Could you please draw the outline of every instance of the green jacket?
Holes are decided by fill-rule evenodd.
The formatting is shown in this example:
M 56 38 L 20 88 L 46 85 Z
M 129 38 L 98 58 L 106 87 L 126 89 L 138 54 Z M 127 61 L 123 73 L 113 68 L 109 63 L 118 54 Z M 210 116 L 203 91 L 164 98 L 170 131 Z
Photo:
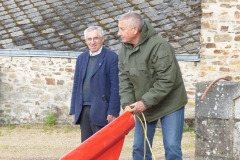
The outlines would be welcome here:
M 148 122 L 151 122 L 167 115 L 183 107 L 187 102 L 187 96 L 181 73 L 180 68 L 176 59 L 175 54 L 174 48 L 158 34 L 154 28 L 146 21 L 141 33 L 140 39 L 138 44 L 134 47 L 130 44 L 123 43 L 119 51 L 119 72 L 120 90 L 121 104 L 123 109 L 128 105 L 136 102 L 142 100 L 147 108 L 144 112 L 144 116 Z

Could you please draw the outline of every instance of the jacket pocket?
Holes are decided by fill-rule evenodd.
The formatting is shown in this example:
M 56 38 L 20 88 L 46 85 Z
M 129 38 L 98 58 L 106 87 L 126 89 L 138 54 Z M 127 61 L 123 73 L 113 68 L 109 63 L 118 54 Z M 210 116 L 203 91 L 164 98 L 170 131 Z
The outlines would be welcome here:
M 162 52 L 158 52 L 156 57 L 154 61 L 155 61 L 154 66 L 155 64 L 155 68 L 157 68 L 161 70 L 165 70 L 163 69 L 167 68 L 172 65 L 173 59 L 170 52 L 169 54 L 167 51 L 163 50 Z
M 148 74 L 151 72 L 149 71 L 148 70 L 147 63 L 136 63 L 136 67 L 137 75 L 142 77 L 143 78 L 142 76 L 146 77 L 150 77 L 149 76 Z

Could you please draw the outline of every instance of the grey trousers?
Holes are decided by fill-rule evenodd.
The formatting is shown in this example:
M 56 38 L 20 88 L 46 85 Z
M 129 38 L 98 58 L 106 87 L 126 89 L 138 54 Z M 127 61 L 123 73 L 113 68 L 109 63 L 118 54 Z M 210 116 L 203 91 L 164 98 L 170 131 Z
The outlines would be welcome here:
M 83 107 L 80 117 L 80 124 L 81 138 L 81 142 L 83 142 L 97 132 L 104 127 L 102 126 L 97 126 L 93 124 L 92 123 L 90 119 L 90 112 L 91 106 L 83 106 Z

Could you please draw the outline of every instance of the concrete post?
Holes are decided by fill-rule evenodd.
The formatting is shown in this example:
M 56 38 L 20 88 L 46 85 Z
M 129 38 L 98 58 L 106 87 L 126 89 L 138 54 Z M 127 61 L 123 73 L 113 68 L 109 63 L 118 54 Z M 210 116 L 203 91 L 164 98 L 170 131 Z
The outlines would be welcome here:
M 201 98 L 205 90 L 211 82 L 205 82 L 197 83 L 196 88 L 196 100 L 195 121 L 196 125 L 195 154 L 195 160 L 240 160 L 240 83 L 237 82 L 219 81 L 212 86 L 202 101 Z

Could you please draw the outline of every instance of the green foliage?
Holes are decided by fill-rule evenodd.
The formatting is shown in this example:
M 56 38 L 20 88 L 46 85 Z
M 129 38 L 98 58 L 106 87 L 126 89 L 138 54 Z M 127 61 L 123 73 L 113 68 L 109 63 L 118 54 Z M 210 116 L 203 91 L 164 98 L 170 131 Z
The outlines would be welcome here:
M 56 121 L 56 118 L 54 114 L 49 111 L 47 115 L 44 119 L 44 124 L 48 126 L 52 126 L 55 125 Z
M 1 129 L 0 131 L 0 136 L 3 136 Z
M 17 127 L 13 124 L 10 124 L 6 126 L 8 127 L 7 131 L 8 133 L 12 130 L 16 128 Z
M 189 127 L 185 122 L 184 127 L 183 133 L 184 132 L 191 132 L 195 130 L 195 128 L 193 127 Z
M 71 131 L 73 129 L 69 127 L 64 127 L 64 133 L 67 133 Z
M 27 129 L 31 129 L 31 125 L 25 125 L 24 128 Z
M 13 124 L 9 124 L 8 126 L 8 130 L 13 130 L 16 126 Z

